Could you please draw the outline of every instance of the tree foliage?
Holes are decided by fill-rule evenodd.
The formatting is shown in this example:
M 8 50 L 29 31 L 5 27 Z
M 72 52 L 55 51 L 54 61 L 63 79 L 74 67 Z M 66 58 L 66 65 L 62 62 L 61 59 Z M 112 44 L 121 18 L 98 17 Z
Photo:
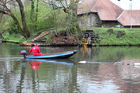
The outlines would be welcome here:
M 27 1 L 29 0 L 24 0 L 24 3 L 20 1 L 23 1 L 21 0 L 0 0 L 0 13 L 5 14 L 3 15 L 11 16 L 8 18 L 3 21 L 9 24 L 9 28 L 7 25 L 6 27 L 10 34 L 11 33 L 18 33 L 18 30 L 25 38 L 29 38 L 30 37 L 30 33 L 31 34 L 37 33 L 36 32 L 44 29 L 55 28 L 55 31 L 67 31 L 71 33 L 75 33 L 75 32 L 79 31 L 79 26 L 77 20 L 77 4 L 78 0 L 69 0 L 71 1 L 65 0 L 33 0 Z M 24 4 L 25 3 L 27 4 Z M 12 19 L 14 20 L 11 20 Z
M 23 4 L 21 0 L 0 0 L 0 13 L 10 16 L 14 21 L 18 28 L 18 29 L 20 32 L 26 39 L 30 37 L 30 32 L 29 34 L 28 28 L 26 22 L 25 13 L 24 12 L 24 8 Z M 20 11 L 20 15 L 22 16 L 20 16 L 22 21 L 22 25 L 20 25 L 20 23 L 18 19 L 11 10 L 14 6 L 18 6 L 18 7 Z

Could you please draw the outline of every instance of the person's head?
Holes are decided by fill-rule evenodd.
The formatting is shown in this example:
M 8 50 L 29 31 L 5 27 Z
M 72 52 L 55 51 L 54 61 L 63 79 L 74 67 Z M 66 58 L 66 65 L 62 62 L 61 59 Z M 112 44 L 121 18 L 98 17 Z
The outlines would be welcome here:
M 31 45 L 32 47 L 36 45 L 34 44 Z
M 33 47 L 34 46 L 38 46 L 38 44 L 37 43 L 30 45 Z

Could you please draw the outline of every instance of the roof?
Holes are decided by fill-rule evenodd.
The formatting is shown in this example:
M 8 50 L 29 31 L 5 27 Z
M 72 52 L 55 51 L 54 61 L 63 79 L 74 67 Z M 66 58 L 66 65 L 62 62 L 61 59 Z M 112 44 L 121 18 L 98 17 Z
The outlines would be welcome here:
M 130 11 L 132 10 L 128 10 L 126 11 L 122 14 L 123 15 L 119 17 L 118 20 L 122 25 L 127 26 L 132 26 L 130 25 L 135 26 L 140 26 L 140 10 L 136 10 Z
M 77 14 L 80 15 L 80 14 L 91 13 L 97 13 L 100 19 L 100 20 L 105 21 L 116 21 L 120 22 L 123 26 L 140 26 L 140 10 L 124 10 L 109 0 L 84 0 L 84 1 L 79 3 L 78 6 Z
M 123 9 L 122 9 L 113 3 L 109 0 L 86 0 L 78 4 L 78 9 L 77 13 L 78 15 L 81 14 L 92 12 L 94 13 L 97 12 L 101 20 L 117 20 L 117 17 L 122 13 Z
M 92 7 L 91 12 L 97 12 L 99 16 L 100 19 L 103 20 L 117 20 L 117 19 L 119 16 L 123 11 L 123 9 L 122 9 L 118 6 L 113 3 L 109 0 L 97 0 L 95 5 Z

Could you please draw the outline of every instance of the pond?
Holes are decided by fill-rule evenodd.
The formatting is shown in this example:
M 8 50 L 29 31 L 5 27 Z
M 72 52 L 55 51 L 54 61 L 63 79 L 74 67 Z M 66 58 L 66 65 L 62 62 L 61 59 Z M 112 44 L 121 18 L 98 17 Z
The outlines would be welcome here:
M 20 52 L 22 49 L 29 51 L 30 47 L 22 47 L 16 44 L 4 43 L 0 45 L 0 93 L 138 93 L 140 90 L 139 85 L 140 87 L 140 66 L 135 64 L 136 63 L 140 63 L 140 47 L 92 47 L 88 48 L 68 47 L 40 47 L 42 53 L 49 53 L 62 52 L 77 49 L 77 53 L 73 56 L 67 59 L 59 60 L 45 60 L 40 61 L 30 60 L 24 60 Z

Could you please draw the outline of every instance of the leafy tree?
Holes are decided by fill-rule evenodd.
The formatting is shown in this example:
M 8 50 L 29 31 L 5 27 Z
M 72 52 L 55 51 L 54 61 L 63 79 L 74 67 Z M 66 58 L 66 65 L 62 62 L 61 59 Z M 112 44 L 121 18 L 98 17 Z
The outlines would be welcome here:
M 14 21 L 18 28 L 20 32 L 26 39 L 30 37 L 30 33 L 27 26 L 26 21 L 24 10 L 24 8 L 23 4 L 21 0 L 0 0 L 0 13 L 10 16 Z M 19 7 L 20 12 L 21 16 L 22 25 L 20 25 L 20 23 L 18 19 L 14 14 L 12 11 L 12 7 L 16 6 L 17 4 Z

